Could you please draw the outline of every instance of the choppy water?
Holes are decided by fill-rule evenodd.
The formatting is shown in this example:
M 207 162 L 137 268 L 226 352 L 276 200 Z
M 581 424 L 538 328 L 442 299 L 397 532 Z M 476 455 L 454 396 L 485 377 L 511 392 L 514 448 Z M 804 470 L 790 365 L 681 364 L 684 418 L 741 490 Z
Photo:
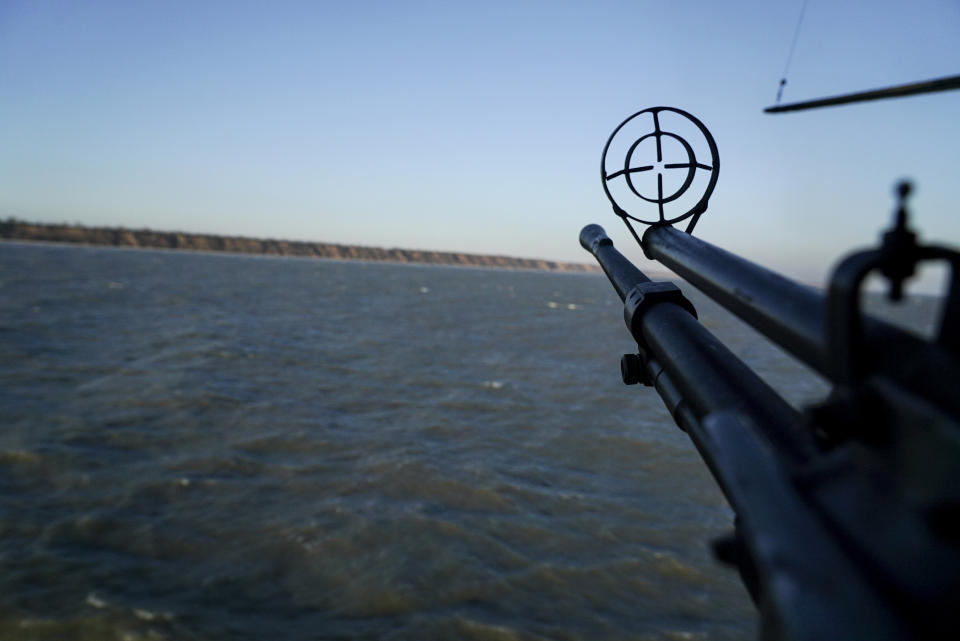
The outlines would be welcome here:
M 711 561 L 707 542 L 730 527 L 731 514 L 687 438 L 672 425 L 655 393 L 619 383 L 618 357 L 632 348 L 615 294 L 602 276 L 535 273 L 0 243 L 0 639 L 740 639 L 754 636 L 755 612 L 735 574 Z M 738 323 L 697 299 L 703 320 L 795 402 L 817 397 L 825 387 Z

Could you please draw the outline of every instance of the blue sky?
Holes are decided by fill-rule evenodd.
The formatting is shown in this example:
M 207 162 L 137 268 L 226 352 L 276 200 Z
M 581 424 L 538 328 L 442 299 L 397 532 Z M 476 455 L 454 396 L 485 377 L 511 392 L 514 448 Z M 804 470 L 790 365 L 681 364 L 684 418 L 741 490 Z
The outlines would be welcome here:
M 915 218 L 923 238 L 958 243 L 960 235 L 956 190 L 960 165 L 960 91 L 772 117 L 761 110 L 773 102 L 803 2 L 481 2 L 55 2 L 0 2 L 0 215 L 36 220 L 515 255 L 587 262 L 576 236 L 584 223 L 601 222 L 625 250 L 631 241 L 603 195 L 597 165 L 607 134 L 628 114 L 651 105 L 671 105 L 693 112 L 711 129 L 719 145 L 723 172 L 697 235 L 805 280 L 820 283 L 828 267 L 849 248 L 873 242 L 891 215 L 893 182 L 906 175 L 916 180 Z M 784 92 L 784 102 L 960 74 L 960 4 L 953 0 L 856 2 L 809 0 Z

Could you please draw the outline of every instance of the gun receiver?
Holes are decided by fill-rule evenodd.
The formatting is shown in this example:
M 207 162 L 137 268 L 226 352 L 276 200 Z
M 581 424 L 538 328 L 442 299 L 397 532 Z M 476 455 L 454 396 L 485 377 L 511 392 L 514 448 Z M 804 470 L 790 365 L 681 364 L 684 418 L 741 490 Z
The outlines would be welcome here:
M 716 557 L 737 566 L 761 613 L 761 638 L 798 640 L 947 638 L 955 631 L 954 611 L 960 604 L 960 333 L 960 254 L 947 248 L 918 245 L 906 225 L 905 186 L 895 222 L 878 249 L 853 253 L 836 268 L 826 294 L 812 289 L 662 223 L 649 226 L 641 241 L 642 249 L 834 384 L 827 401 L 799 413 L 699 323 L 694 307 L 673 283 L 652 281 L 618 251 L 600 225 L 585 226 L 579 243 L 595 257 L 624 304 L 624 318 L 639 350 L 621 358 L 623 382 L 654 386 L 679 427 L 688 433 L 737 515 L 734 534 L 714 544 Z M 889 278 L 892 298 L 900 296 L 902 283 L 919 261 L 945 260 L 953 270 L 937 335 L 929 341 L 866 315 L 860 308 L 861 283 L 874 270 Z

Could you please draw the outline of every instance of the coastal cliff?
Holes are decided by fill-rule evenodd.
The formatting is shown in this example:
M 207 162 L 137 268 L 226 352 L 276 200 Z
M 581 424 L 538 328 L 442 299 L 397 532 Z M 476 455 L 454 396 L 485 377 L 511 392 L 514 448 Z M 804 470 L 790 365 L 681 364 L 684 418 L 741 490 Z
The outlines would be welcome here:
M 96 228 L 73 225 L 32 223 L 10 219 L 0 222 L 0 239 L 14 241 L 55 242 L 109 246 L 208 251 L 307 257 L 332 259 L 378 261 L 448 265 L 575 272 L 595 272 L 600 270 L 593 265 L 501 256 L 344 245 L 327 243 L 253 238 L 118 228 Z

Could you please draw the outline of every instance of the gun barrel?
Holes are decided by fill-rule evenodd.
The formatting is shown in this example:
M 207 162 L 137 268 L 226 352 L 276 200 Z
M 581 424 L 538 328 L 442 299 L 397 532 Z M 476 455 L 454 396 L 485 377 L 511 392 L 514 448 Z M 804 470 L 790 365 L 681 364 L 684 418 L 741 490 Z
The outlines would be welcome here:
M 612 241 L 601 226 L 596 224 L 592 224 L 584 227 L 581 231 L 579 239 L 581 246 L 595 257 L 622 300 L 637 283 L 650 282 L 649 278 L 618 251 L 614 249 Z
M 935 638 L 953 629 L 952 609 L 960 594 L 960 556 L 957 552 L 960 478 L 957 467 L 960 363 L 953 325 L 960 316 L 960 253 L 945 248 L 916 246 L 914 260 L 947 260 L 951 266 L 950 296 L 944 304 L 938 334 L 928 339 L 864 314 L 860 299 L 864 277 L 872 271 L 891 272 L 882 260 L 891 231 L 880 249 L 861 250 L 847 257 L 834 271 L 829 290 L 822 293 L 663 224 L 649 227 L 640 243 L 647 257 L 664 265 L 835 384 L 830 396 L 801 416 L 698 322 L 691 303 L 670 283 L 652 282 L 620 254 L 600 227 L 592 224 L 581 232 L 581 244 L 594 255 L 624 302 L 624 317 L 640 351 L 621 360 L 624 382 L 654 385 L 677 424 L 687 432 L 739 517 L 730 555 L 737 562 L 760 607 L 765 638 L 817 639 L 837 633 L 844 638 Z
M 655 226 L 648 229 L 642 238 L 646 256 L 659 261 L 799 359 L 826 377 L 830 374 L 823 329 L 825 302 L 823 296 L 812 288 L 803 285 L 687 234 L 666 226 Z
M 836 381 L 837 366 L 827 345 L 827 300 L 823 294 L 687 234 L 666 226 L 649 227 L 642 239 L 643 248 L 648 257 L 659 261 L 797 358 L 828 379 Z M 960 410 L 960 399 L 953 390 L 952 384 L 960 375 L 956 361 L 937 345 L 868 315 L 863 315 L 861 322 L 864 343 L 869 347 L 863 355 L 865 368 L 925 397 L 956 415 Z
M 759 439 L 772 445 L 782 462 L 798 462 L 808 458 L 812 445 L 807 435 L 801 430 L 799 414 L 768 385 L 681 306 L 670 302 L 658 302 L 646 311 L 638 324 L 630 328 L 636 342 L 650 350 L 646 369 L 678 424 L 688 432 L 711 466 L 710 448 L 702 447 L 699 422 L 711 412 L 733 411 L 764 436 Z M 588 225 L 580 234 L 581 245 L 594 255 L 621 298 L 625 299 L 634 286 L 651 280 L 615 249 L 600 225 Z

